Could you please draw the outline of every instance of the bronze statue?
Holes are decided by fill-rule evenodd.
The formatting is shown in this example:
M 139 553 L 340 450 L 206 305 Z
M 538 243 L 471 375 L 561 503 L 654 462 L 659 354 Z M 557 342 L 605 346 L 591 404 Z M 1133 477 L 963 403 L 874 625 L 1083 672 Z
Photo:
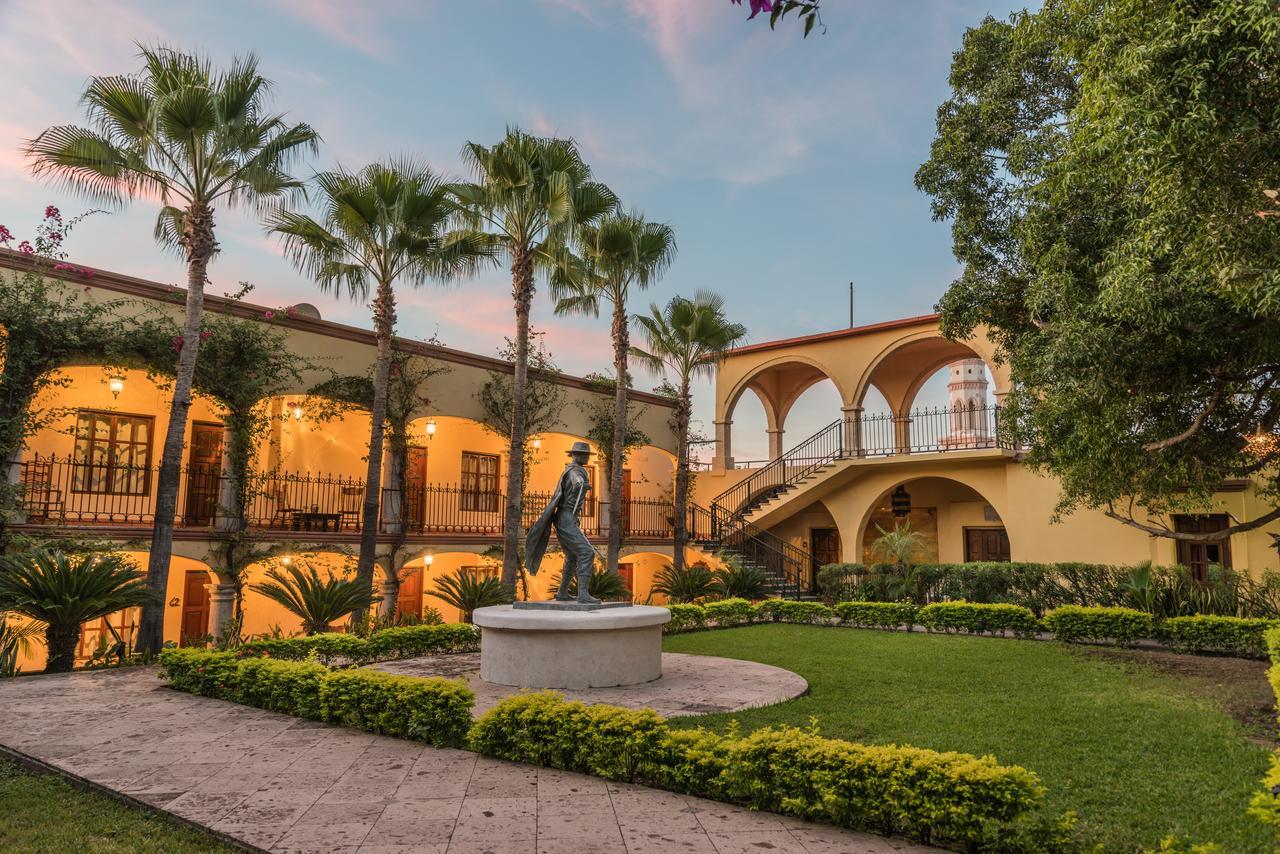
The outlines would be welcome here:
M 580 517 L 590 491 L 590 479 L 584 467 L 592 453 L 586 442 L 576 441 L 567 453 L 571 459 L 561 477 L 553 495 L 537 521 L 529 529 L 526 539 L 526 565 L 530 575 L 536 575 L 548 544 L 551 526 L 554 526 L 559 544 L 565 555 L 559 588 L 555 598 L 558 601 L 573 601 L 569 592 L 570 580 L 576 576 L 578 584 L 577 602 L 600 605 L 600 600 L 590 595 L 589 587 L 595 564 L 596 552 L 580 528 Z

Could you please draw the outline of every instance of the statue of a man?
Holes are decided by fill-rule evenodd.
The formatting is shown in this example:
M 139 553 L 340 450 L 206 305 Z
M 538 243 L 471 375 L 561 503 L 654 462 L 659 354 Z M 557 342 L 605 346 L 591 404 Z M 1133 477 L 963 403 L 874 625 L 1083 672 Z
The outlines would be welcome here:
M 576 576 L 578 584 L 577 602 L 599 604 L 600 600 L 590 595 L 589 586 L 595 564 L 596 552 L 580 528 L 580 518 L 590 491 L 590 479 L 584 467 L 592 453 L 586 442 L 576 441 L 568 452 L 571 460 L 567 465 L 548 504 L 538 519 L 529 530 L 526 539 L 526 565 L 531 575 L 536 575 L 548 544 L 551 526 L 554 526 L 559 544 L 565 555 L 559 588 L 555 598 L 559 601 L 571 601 L 573 597 L 569 593 L 570 580 Z

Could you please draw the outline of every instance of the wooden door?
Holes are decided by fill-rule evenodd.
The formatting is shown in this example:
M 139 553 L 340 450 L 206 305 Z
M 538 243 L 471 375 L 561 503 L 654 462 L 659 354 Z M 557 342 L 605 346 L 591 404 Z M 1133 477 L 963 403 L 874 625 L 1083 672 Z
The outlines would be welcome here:
M 424 447 L 418 446 L 410 446 L 407 451 L 405 478 L 407 492 L 406 503 L 406 522 L 410 530 L 421 530 L 424 524 L 425 502 L 425 490 L 427 479 L 428 450 Z
M 1005 527 L 997 528 L 964 528 L 965 562 L 1007 562 L 1011 561 L 1009 540 Z
M 206 637 L 208 630 L 210 605 L 208 591 L 206 587 L 211 581 L 209 573 L 202 570 L 189 570 L 185 573 L 184 592 L 182 602 L 182 616 L 180 634 L 180 646 L 187 646 L 192 644 L 193 639 Z
M 811 560 L 810 577 L 807 581 L 810 590 L 816 590 L 817 576 L 818 570 L 824 565 L 841 562 L 841 543 L 838 529 L 832 528 L 813 528 L 810 532 L 810 548 Z
M 192 526 L 209 526 L 215 521 L 220 491 L 222 459 L 223 426 L 215 423 L 197 422 L 193 424 L 187 464 L 188 469 L 184 524 Z
M 397 618 L 408 616 L 421 617 L 423 602 L 423 573 L 421 569 L 414 569 L 404 576 L 400 582 L 396 610 Z

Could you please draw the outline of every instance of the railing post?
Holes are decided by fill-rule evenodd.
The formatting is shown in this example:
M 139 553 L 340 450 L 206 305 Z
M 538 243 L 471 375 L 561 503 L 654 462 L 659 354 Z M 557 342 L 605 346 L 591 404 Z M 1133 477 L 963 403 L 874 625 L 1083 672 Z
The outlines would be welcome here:
M 911 429 L 912 419 L 910 415 L 896 414 L 893 419 L 896 454 L 911 454 Z

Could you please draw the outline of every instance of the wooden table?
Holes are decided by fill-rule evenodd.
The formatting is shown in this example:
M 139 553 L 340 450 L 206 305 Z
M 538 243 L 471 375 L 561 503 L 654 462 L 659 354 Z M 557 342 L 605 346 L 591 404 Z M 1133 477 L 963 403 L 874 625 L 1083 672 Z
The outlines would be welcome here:
M 293 530 L 318 531 L 339 531 L 340 513 L 310 512 L 298 512 L 293 515 Z

